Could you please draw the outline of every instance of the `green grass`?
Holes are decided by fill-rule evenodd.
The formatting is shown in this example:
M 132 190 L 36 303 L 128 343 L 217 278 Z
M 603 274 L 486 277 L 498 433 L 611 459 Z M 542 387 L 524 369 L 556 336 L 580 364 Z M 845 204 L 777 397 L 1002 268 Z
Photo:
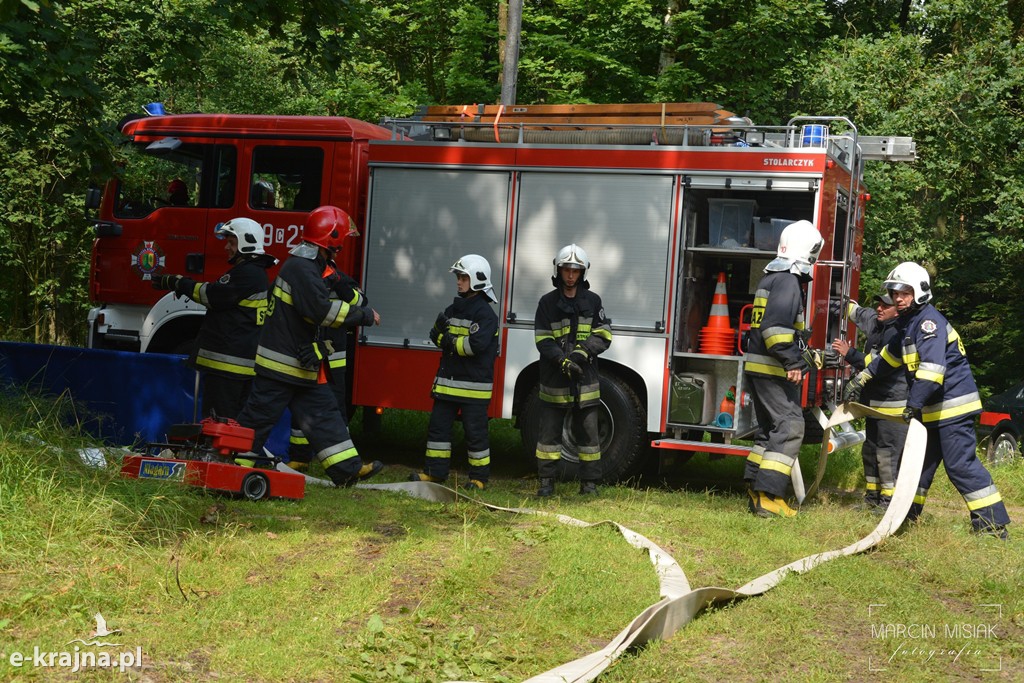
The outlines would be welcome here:
M 87 638 L 100 611 L 126 649 L 143 648 L 145 678 L 156 681 L 520 681 L 600 648 L 658 596 L 657 578 L 645 553 L 631 548 L 611 526 L 575 529 L 548 518 L 491 512 L 472 503 L 434 504 L 387 492 L 307 488 L 306 500 L 251 503 L 176 485 L 124 480 L 115 471 L 84 467 L 75 452 L 90 441 L 63 427 L 69 406 L 19 395 L 0 407 L 0 679 L 70 679 L 66 671 L 10 666 L 9 652 L 62 651 L 73 638 Z M 972 536 L 963 502 L 940 471 L 923 520 L 869 553 L 830 562 L 803 575 L 789 577 L 767 594 L 706 611 L 671 638 L 621 658 L 601 679 L 607 681 L 1017 680 L 1024 664 L 1024 546 L 1019 528 L 1008 543 Z M 711 461 L 700 455 L 678 470 L 645 476 L 637 487 L 603 487 L 598 500 L 581 501 L 569 483 L 552 500 L 536 501 L 532 464 L 519 455 L 518 433 L 504 420 L 492 424 L 494 479 L 480 498 L 495 505 L 538 508 L 590 521 L 613 520 L 659 543 L 681 564 L 692 586 L 735 587 L 797 558 L 846 545 L 867 534 L 878 520 L 852 508 L 861 487 L 859 453 L 851 449 L 831 459 L 823 497 L 792 520 L 759 520 L 746 513 L 739 458 Z M 363 455 L 389 464 L 380 479 L 399 482 L 422 463 L 426 415 L 388 412 L 380 435 L 365 434 L 357 417 L 352 430 Z M 992 472 L 1015 520 L 1021 519 L 1024 463 L 1017 462 Z M 945 635 L 946 626 L 983 623 L 994 636 L 975 639 L 962 657 L 912 652 L 960 649 L 966 641 Z M 902 641 L 872 631 L 881 624 L 934 628 L 936 636 Z M 88 680 L 123 680 L 123 674 L 92 670 L 77 675 Z M 816 455 L 809 446 L 801 461 L 810 479 Z M 464 446 L 456 446 L 455 464 L 464 471 Z

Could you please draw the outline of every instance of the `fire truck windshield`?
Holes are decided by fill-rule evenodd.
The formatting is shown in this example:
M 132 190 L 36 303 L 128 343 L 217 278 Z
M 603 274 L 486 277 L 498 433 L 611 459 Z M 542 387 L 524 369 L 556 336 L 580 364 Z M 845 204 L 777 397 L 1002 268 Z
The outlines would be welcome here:
M 115 216 L 122 218 L 141 218 L 162 207 L 195 207 L 200 205 L 200 187 L 205 147 L 198 145 L 179 144 L 169 152 L 166 147 L 145 143 L 125 145 L 117 185 L 117 199 L 115 205 Z

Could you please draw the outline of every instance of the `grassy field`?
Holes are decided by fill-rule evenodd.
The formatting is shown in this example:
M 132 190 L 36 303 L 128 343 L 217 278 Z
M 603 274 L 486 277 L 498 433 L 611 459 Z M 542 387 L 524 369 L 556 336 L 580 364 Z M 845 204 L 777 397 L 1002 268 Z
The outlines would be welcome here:
M 388 492 L 308 488 L 305 501 L 251 503 L 175 485 L 122 480 L 115 470 L 83 467 L 75 452 L 90 442 L 64 426 L 66 405 L 17 396 L 0 406 L 0 680 L 291 681 L 520 681 L 602 647 L 645 607 L 659 600 L 657 577 L 645 553 L 632 549 L 612 527 L 574 528 L 543 517 L 491 512 L 473 503 L 435 504 Z M 601 681 L 1024 680 L 1024 532 L 1014 526 L 1010 542 L 972 536 L 964 504 L 941 472 L 922 521 L 864 555 L 834 560 L 804 575 L 792 575 L 765 595 L 707 611 L 674 636 L 617 660 Z M 504 421 L 492 423 L 495 480 L 479 498 L 494 505 L 542 508 L 588 521 L 613 520 L 657 542 L 681 564 L 692 586 L 734 587 L 803 556 L 844 546 L 868 534 L 878 519 L 852 508 L 859 498 L 860 464 L 857 450 L 844 451 L 829 464 L 823 496 L 791 520 L 761 520 L 748 515 L 740 484 L 742 460 L 709 461 L 704 455 L 669 473 L 650 474 L 632 486 L 602 487 L 600 499 L 581 501 L 572 484 L 562 484 L 555 499 L 537 501 L 531 463 L 519 455 L 518 433 Z M 357 419 L 352 430 L 363 453 L 389 464 L 380 479 L 401 482 L 421 462 L 427 416 L 389 412 L 380 435 L 363 434 Z M 33 665 L 33 653 L 74 652 L 142 653 L 142 665 L 121 673 L 92 668 L 72 674 L 69 667 Z M 1023 518 L 1024 462 L 992 471 L 1015 520 Z M 97 611 L 119 632 L 101 639 L 118 646 L 87 647 Z M 802 461 L 808 478 L 814 467 L 810 447 Z M 464 469 L 464 452 L 457 449 L 455 463 Z

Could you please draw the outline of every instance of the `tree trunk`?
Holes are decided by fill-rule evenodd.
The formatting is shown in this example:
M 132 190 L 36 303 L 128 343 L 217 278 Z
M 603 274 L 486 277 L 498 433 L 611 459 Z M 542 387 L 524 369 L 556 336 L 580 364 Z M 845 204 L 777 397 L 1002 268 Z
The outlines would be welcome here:
M 659 75 L 663 73 L 674 64 L 676 55 L 675 39 L 672 32 L 672 25 L 676 16 L 682 8 L 684 0 L 668 0 L 665 14 L 663 19 L 662 40 L 662 45 L 659 60 L 659 66 L 658 71 Z
M 498 77 L 500 89 L 504 84 L 504 72 L 506 41 L 508 33 L 508 0 L 499 0 L 498 5 L 498 13 L 497 22 L 499 34 L 498 47 L 499 70 Z

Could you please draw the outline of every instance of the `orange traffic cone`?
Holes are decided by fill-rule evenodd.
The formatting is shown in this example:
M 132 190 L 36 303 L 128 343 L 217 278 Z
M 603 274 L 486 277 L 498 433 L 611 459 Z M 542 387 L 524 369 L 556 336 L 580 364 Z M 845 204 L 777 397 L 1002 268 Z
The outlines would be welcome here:
M 730 327 L 727 296 L 726 291 L 726 272 L 719 272 L 707 326 L 701 328 L 699 336 L 700 353 L 718 355 L 732 355 L 735 347 L 735 330 Z

